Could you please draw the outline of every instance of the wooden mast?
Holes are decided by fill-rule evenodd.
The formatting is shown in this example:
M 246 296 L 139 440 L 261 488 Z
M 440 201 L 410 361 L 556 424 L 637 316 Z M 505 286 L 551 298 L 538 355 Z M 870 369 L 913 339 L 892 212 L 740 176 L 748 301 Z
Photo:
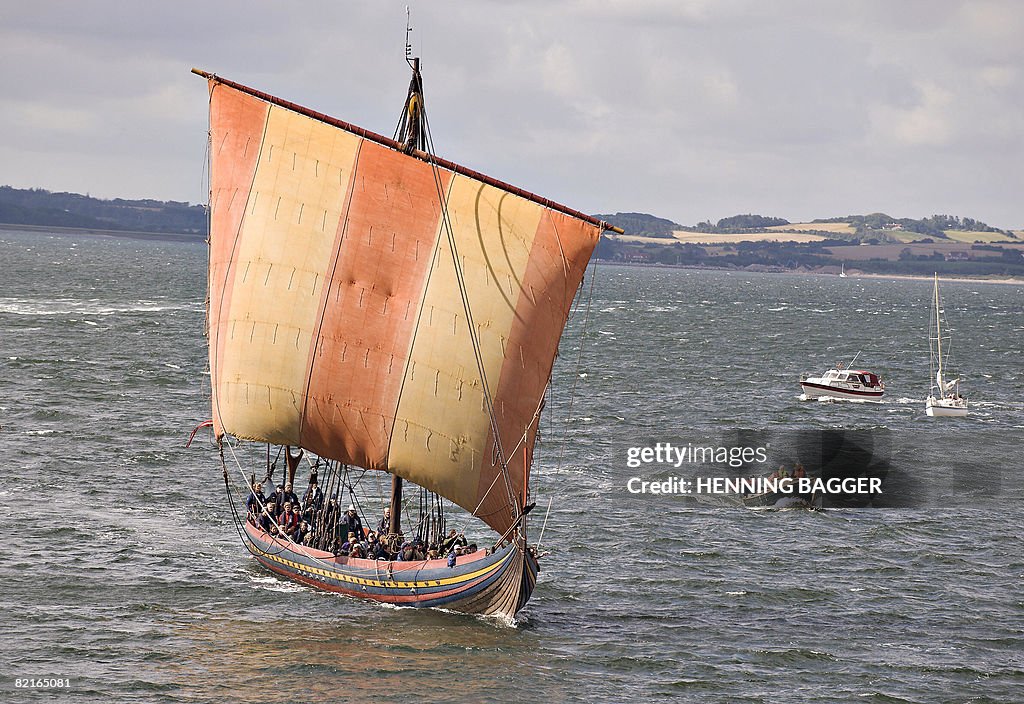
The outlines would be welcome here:
M 390 514 L 390 520 L 388 529 L 389 535 L 398 535 L 401 531 L 401 518 L 402 490 L 403 486 L 401 477 L 392 474 L 392 481 L 391 498 L 389 506 Z
M 407 58 L 412 69 L 412 77 L 403 115 L 398 132 L 398 140 L 407 152 L 412 152 L 421 148 L 423 131 L 423 100 L 419 57 L 408 59 L 409 46 L 407 41 Z M 397 475 L 392 475 L 391 497 L 389 507 L 390 514 L 388 531 L 391 536 L 401 533 L 401 516 L 403 479 Z

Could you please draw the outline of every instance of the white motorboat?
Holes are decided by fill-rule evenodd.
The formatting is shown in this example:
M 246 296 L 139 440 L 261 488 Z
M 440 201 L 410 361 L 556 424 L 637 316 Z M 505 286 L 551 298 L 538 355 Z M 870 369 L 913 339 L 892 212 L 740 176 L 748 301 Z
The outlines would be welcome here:
M 844 368 L 843 362 L 837 362 L 836 367 L 827 371 L 819 377 L 808 376 L 802 377 L 800 382 L 804 395 L 808 399 L 826 398 L 847 400 L 880 401 L 884 393 L 884 384 L 879 376 L 865 370 Z
M 948 359 L 948 335 L 947 340 L 946 360 L 943 353 L 942 342 L 941 307 L 936 272 L 934 280 L 933 306 L 935 322 L 935 337 L 930 337 L 931 365 L 934 372 L 929 395 L 926 401 L 926 412 L 928 416 L 939 417 L 962 417 L 968 415 L 968 400 L 959 393 L 959 377 L 947 382 L 944 376 L 944 367 Z

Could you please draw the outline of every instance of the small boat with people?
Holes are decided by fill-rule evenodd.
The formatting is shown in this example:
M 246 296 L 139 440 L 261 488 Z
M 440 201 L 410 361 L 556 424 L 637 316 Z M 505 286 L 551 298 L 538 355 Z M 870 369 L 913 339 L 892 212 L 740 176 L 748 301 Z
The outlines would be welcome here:
M 828 399 L 875 401 L 880 401 L 884 394 L 885 388 L 880 376 L 867 370 L 850 368 L 841 361 L 820 376 L 802 376 L 800 382 L 805 399 Z M 857 360 L 855 355 L 850 366 Z
M 803 509 L 820 510 L 822 506 L 822 495 L 812 491 L 800 491 L 798 481 L 809 476 L 802 464 L 796 463 L 792 471 L 788 470 L 785 465 L 781 465 L 778 469 L 771 473 L 756 491 L 742 493 L 741 500 L 744 507 L 755 509 Z

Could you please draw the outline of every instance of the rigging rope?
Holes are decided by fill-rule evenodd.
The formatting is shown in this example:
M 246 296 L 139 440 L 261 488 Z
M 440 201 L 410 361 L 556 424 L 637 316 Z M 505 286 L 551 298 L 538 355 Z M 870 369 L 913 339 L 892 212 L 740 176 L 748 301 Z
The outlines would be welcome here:
M 594 287 L 598 271 L 598 266 L 595 261 L 592 273 L 582 329 L 581 331 L 573 377 L 573 381 L 570 390 L 569 402 L 566 420 L 566 430 L 563 434 L 556 465 L 556 469 L 561 470 L 563 457 L 568 435 L 568 426 L 572 419 L 572 414 L 577 384 L 580 377 L 579 372 L 584 344 L 592 306 Z
M 521 518 L 521 513 L 512 484 L 506 457 L 502 449 L 500 433 L 494 408 L 494 404 L 489 385 L 478 331 L 473 317 L 463 270 L 459 259 L 456 241 L 447 206 L 447 201 L 440 175 L 440 168 L 436 162 L 431 132 L 425 109 L 421 104 L 420 109 L 424 125 L 425 151 L 428 155 L 442 216 L 442 225 L 447 236 L 463 308 L 467 318 L 467 326 L 478 371 L 494 443 L 494 448 L 500 468 L 500 473 L 503 479 L 515 523 Z

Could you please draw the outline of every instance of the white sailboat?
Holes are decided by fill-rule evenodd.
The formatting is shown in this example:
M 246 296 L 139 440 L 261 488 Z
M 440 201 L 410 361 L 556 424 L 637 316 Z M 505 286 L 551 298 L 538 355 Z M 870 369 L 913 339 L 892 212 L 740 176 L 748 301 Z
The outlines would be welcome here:
M 841 278 L 845 278 L 848 276 L 845 272 L 845 263 L 841 263 L 841 271 L 839 275 Z
M 930 393 L 926 402 L 926 412 L 928 416 L 945 417 L 961 417 L 968 415 L 968 403 L 966 398 L 961 396 L 959 392 L 959 377 L 947 382 L 944 376 L 944 363 L 942 342 L 941 310 L 937 276 L 936 272 L 934 280 L 934 290 L 933 299 L 936 335 L 929 341 L 935 344 L 930 346 L 933 376 Z

